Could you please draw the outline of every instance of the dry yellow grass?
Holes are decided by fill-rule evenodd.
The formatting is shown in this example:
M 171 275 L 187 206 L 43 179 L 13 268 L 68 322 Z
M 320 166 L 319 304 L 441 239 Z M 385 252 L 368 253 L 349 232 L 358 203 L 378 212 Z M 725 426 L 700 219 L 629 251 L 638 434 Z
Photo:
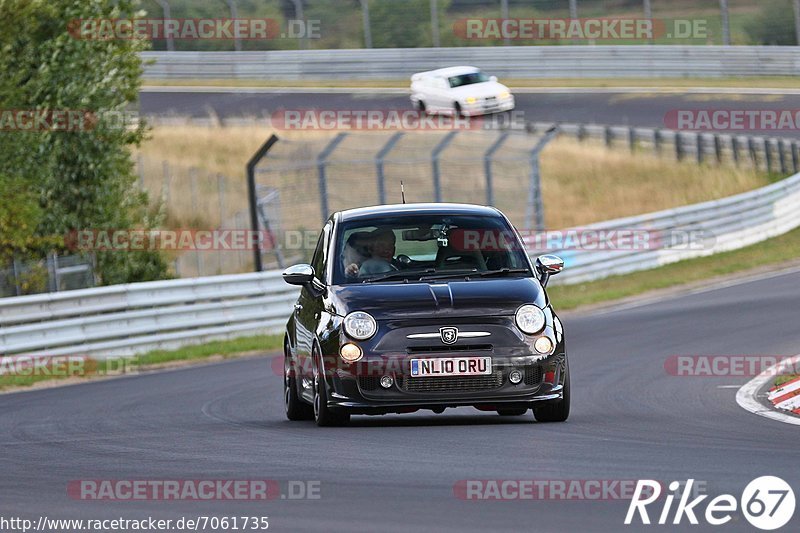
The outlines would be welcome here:
M 623 148 L 610 150 L 603 146 L 559 138 L 544 152 L 542 159 L 543 195 L 548 227 L 561 228 L 660 210 L 720 198 L 769 184 L 767 174 L 750 168 L 735 168 L 731 166 L 699 165 L 691 161 L 677 162 L 669 156 L 660 157 L 644 152 L 633 155 Z M 548 210 L 546 206 L 558 206 L 558 211 Z
M 152 129 L 149 138 L 141 148 L 141 153 L 150 160 L 167 160 L 172 166 L 185 168 L 198 167 L 213 173 L 222 173 L 232 177 L 243 177 L 245 165 L 249 158 L 270 134 L 269 127 L 207 127 L 185 126 L 159 126 Z
M 727 196 L 768 184 L 767 175 L 750 168 L 734 168 L 730 166 L 698 165 L 690 161 L 679 163 L 667 155 L 660 157 L 644 151 L 632 155 L 623 148 L 610 150 L 601 145 L 560 138 L 553 142 L 542 154 L 543 196 L 547 227 L 563 228 L 614 218 L 644 213 Z M 167 207 L 171 226 L 215 227 L 219 222 L 216 173 L 228 176 L 224 210 L 227 215 L 247 209 L 245 163 L 271 132 L 267 127 L 254 126 L 216 127 L 179 126 L 158 126 L 152 131 L 151 138 L 141 149 L 146 188 L 159 197 L 163 183 L 162 161 L 168 161 L 174 177 Z M 495 164 L 496 203 L 517 222 L 523 215 L 528 169 L 525 161 Z M 473 190 L 482 183 L 483 169 L 481 162 L 458 162 L 472 149 L 472 155 L 483 153 L 471 147 L 470 142 L 454 143 L 447 151 L 452 162 L 442 162 L 443 182 L 445 186 Z M 422 185 L 414 189 L 409 188 L 415 177 L 422 183 L 429 180 L 430 164 L 425 160 L 432 145 L 423 135 L 410 133 L 419 137 L 420 161 L 404 165 L 403 171 L 395 171 L 401 179 L 405 174 L 407 190 L 416 190 L 418 200 L 428 194 Z M 370 190 L 374 190 L 374 166 L 369 161 L 348 166 L 343 173 L 332 169 L 330 179 L 359 191 L 366 189 L 358 180 L 367 179 Z M 305 139 L 313 139 L 316 149 L 331 133 L 299 133 L 281 132 L 279 136 L 297 143 Z M 193 212 L 189 185 L 185 179 L 191 166 L 201 169 L 197 179 L 198 212 Z M 365 154 L 381 142 L 363 136 L 354 149 L 363 148 Z M 482 201 L 474 193 L 456 201 Z M 294 174 L 281 174 L 282 182 L 294 180 Z M 318 213 L 309 207 L 310 213 L 317 217 Z M 387 175 L 391 174 L 391 166 L 387 164 Z M 462 189 L 453 194 L 467 194 Z

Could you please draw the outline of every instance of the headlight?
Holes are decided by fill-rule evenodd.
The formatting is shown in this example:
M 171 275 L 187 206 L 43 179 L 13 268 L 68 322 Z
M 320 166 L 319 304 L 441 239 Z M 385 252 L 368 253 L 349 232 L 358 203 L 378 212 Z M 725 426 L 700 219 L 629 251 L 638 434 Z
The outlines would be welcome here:
M 357 340 L 366 340 L 373 336 L 377 330 L 377 325 L 375 319 L 368 313 L 360 311 L 355 311 L 347 315 L 343 322 L 344 332 L 350 337 Z
M 340 355 L 344 361 L 351 363 L 355 362 L 361 359 L 364 354 L 358 345 L 351 343 L 345 343 L 340 349 Z
M 543 311 L 538 307 L 534 305 L 524 305 L 516 311 L 516 321 L 517 325 L 523 332 L 531 335 L 539 332 L 545 327 L 545 316 Z
M 499 93 L 499 98 L 501 99 L 505 99 L 509 97 L 510 97 L 510 93 L 506 91 Z
M 537 352 L 544 354 L 548 354 L 548 355 L 552 352 L 553 348 L 553 342 L 547 337 L 540 337 L 535 341 L 534 346 Z
M 468 104 L 472 104 L 476 102 L 477 101 L 475 97 L 467 97 L 464 101 Z

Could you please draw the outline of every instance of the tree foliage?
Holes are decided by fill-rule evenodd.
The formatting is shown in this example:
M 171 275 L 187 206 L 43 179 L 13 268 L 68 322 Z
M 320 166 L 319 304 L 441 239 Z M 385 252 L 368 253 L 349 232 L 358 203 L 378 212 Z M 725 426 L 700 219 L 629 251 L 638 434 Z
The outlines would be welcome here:
M 406 48 L 424 46 L 431 46 L 430 5 L 428 0 L 408 0 L 401 2 L 389 0 L 372 0 L 369 5 L 373 43 L 376 48 L 387 47 L 397 47 Z
M 760 13 L 748 21 L 745 25 L 745 30 L 753 44 L 764 45 L 797 45 L 795 30 L 793 6 L 791 0 L 768 0 L 760 4 Z
M 64 236 L 76 229 L 120 229 L 153 227 L 147 215 L 147 196 L 135 188 L 136 179 L 129 149 L 142 141 L 146 132 L 144 124 L 128 121 L 129 109 L 137 101 L 142 68 L 138 54 L 147 44 L 134 40 L 100 40 L 78 39 L 69 32 L 70 24 L 79 19 L 135 16 L 135 3 L 127 0 L 0 0 L 0 110 L 73 111 L 87 113 L 87 119 L 73 131 L 22 131 L 15 129 L 0 131 L 0 174 L 12 180 L 22 199 L 34 194 L 38 200 L 38 212 L 22 210 L 27 220 L 18 219 L 17 233 L 31 230 L 32 237 Z M 99 274 L 104 283 L 139 281 L 165 277 L 165 261 L 156 253 L 103 252 L 97 256 Z M 36 220 L 35 228 L 26 226 Z

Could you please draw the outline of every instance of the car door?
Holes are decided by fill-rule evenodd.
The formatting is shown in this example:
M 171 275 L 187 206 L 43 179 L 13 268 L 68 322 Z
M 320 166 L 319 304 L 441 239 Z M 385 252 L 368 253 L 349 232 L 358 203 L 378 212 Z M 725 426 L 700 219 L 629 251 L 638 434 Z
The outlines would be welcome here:
M 433 114 L 439 112 L 441 104 L 441 89 L 440 82 L 441 78 L 437 76 L 427 76 L 421 81 L 420 85 L 422 89 L 423 97 L 427 111 Z
M 452 109 L 450 89 L 449 84 L 446 78 L 439 76 L 433 78 L 431 88 L 432 98 L 435 108 L 439 112 L 448 112 Z
M 324 290 L 328 282 L 326 278 L 327 264 L 327 250 L 333 223 L 329 221 L 324 227 L 320 234 L 312 259 L 311 265 L 315 273 L 315 279 L 310 286 L 303 287 L 295 307 L 295 319 L 297 326 L 297 353 L 300 363 L 301 385 L 302 393 L 308 400 L 313 400 L 313 391 L 311 386 L 313 378 L 313 363 L 311 356 L 316 332 L 324 305 L 323 300 Z

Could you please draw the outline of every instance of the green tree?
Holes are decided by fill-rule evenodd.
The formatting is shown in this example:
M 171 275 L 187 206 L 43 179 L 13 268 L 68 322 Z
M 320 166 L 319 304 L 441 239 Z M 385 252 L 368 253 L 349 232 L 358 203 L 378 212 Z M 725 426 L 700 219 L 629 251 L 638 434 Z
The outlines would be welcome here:
M 36 194 L 28 187 L 24 180 L 0 174 L 0 230 L 0 265 L 6 266 L 13 258 L 34 253 L 47 244 L 33 234 L 41 221 L 42 213 Z
M 432 46 L 430 18 L 430 5 L 429 0 L 371 0 L 369 5 L 373 42 L 375 48 L 390 47 L 410 48 Z
M 761 4 L 761 12 L 745 23 L 744 29 L 754 44 L 765 45 L 797 45 L 795 30 L 793 6 L 791 0 L 767 0 Z
M 40 237 L 66 234 L 75 229 L 119 229 L 152 227 L 155 222 L 147 217 L 147 196 L 137 190 L 130 148 L 142 142 L 146 132 L 145 124 L 127 120 L 128 111 L 137 100 L 142 68 L 139 53 L 146 45 L 144 41 L 111 39 L 105 40 L 77 38 L 70 30 L 79 19 L 108 19 L 136 15 L 135 3 L 129 0 L 0 0 L 0 102 L 0 110 L 35 110 L 43 114 L 66 111 L 87 113 L 70 131 L 22 131 L 13 128 L 0 131 L 0 173 L 23 180 L 27 189 L 37 194 L 42 214 L 33 233 Z M 98 252 L 98 273 L 104 283 L 143 281 L 165 277 L 167 269 L 164 259 L 157 253 Z

